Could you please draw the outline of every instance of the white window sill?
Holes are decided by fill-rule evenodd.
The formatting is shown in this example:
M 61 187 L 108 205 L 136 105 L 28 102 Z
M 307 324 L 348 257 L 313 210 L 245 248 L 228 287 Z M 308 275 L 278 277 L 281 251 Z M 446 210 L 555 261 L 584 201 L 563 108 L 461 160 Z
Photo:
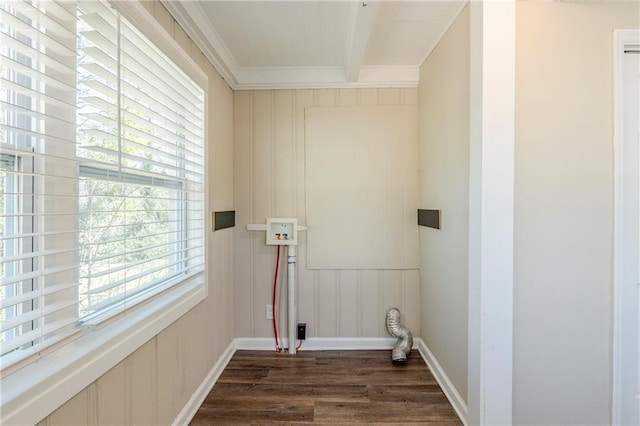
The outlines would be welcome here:
M 23 368 L 4 377 L 0 381 L 1 424 L 35 424 L 39 422 L 124 359 L 203 300 L 208 294 L 203 273 L 182 284 L 104 327 L 79 338 Z

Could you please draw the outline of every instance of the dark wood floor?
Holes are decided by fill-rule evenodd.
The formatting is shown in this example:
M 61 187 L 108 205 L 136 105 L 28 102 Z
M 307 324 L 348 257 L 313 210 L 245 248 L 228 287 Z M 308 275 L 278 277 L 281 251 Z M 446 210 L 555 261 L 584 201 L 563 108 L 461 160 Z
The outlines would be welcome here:
M 260 424 L 404 424 L 409 423 L 418 424 L 461 425 L 459 419 L 419 354 L 415 350 L 410 354 L 407 365 L 401 366 L 393 365 L 390 359 L 390 351 L 300 351 L 296 356 L 260 351 L 237 351 L 192 421 L 191 425 Z

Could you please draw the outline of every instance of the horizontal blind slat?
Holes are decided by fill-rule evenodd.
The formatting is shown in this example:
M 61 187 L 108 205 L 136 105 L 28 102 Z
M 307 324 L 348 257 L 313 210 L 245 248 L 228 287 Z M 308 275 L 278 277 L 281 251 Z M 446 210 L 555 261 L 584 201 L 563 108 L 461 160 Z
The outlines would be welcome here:
M 111 283 L 98 289 L 90 290 L 85 293 L 84 292 L 84 296 L 96 295 L 101 293 L 123 285 L 125 283 L 125 279 L 120 281 Z M 196 263 L 182 270 L 178 273 L 172 275 L 169 279 L 174 279 L 179 276 L 183 276 L 187 275 L 192 271 L 197 270 L 203 264 L 199 263 Z M 141 286 L 139 286 L 145 289 L 153 285 L 161 283 L 167 280 L 167 277 L 163 277 Z M 94 308 L 98 305 L 94 304 L 88 304 L 88 309 Z M 166 268 L 157 268 L 159 271 Z
M 202 128 L 202 119 L 188 109 L 184 110 L 184 104 L 177 102 L 175 98 L 164 93 L 156 94 L 158 88 L 139 75 L 128 75 L 126 80 L 122 82 L 125 92 L 136 98 L 141 98 L 149 101 L 156 100 L 155 107 L 166 115 L 178 120 L 183 119 L 191 130 Z M 116 81 L 117 77 L 116 72 L 106 68 L 100 64 L 95 62 L 80 62 L 79 67 L 107 82 Z M 95 48 L 84 48 L 81 50 L 89 50 L 89 55 L 102 63 L 110 63 L 114 69 L 116 67 L 114 59 L 109 57 L 94 47 Z M 154 92 L 154 97 L 148 94 Z
M 46 304 L 44 308 L 35 309 L 12 318 L 4 319 L 0 324 L 0 331 L 4 332 L 5 331 L 26 323 L 60 311 L 77 305 L 78 301 L 72 300 L 74 301 L 66 301 L 50 304 Z
M 202 96 L 202 89 L 194 82 L 181 70 L 151 43 L 139 35 L 139 32 L 132 26 L 127 23 L 122 28 L 123 34 L 130 44 L 124 46 L 125 52 L 129 49 L 133 49 L 132 57 L 137 58 L 143 57 L 157 65 L 154 68 L 162 74 L 158 76 L 166 81 L 168 86 L 172 86 L 175 84 L 187 90 L 189 97 L 183 97 L 188 102 L 193 98 L 198 98 Z M 129 65 L 125 60 L 125 66 Z M 146 47 L 143 50 L 142 46 Z M 153 58 L 151 54 L 153 51 Z
M 12 306 L 36 299 L 42 296 L 46 296 L 76 288 L 78 287 L 78 282 L 73 282 L 71 283 L 57 284 L 52 286 L 48 286 L 41 290 L 28 291 L 15 296 L 3 299 L 0 303 L 0 309 L 4 309 L 7 307 Z
M 0 348 L 3 356 L 19 348 L 24 350 L 23 356 L 27 356 L 36 352 L 41 348 L 52 345 L 72 335 L 78 331 L 70 330 L 65 332 L 61 332 L 65 327 L 74 326 L 77 322 L 76 318 L 67 317 L 67 318 L 46 324 L 44 327 L 40 327 L 34 330 L 19 335 L 19 337 L 11 339 L 10 341 L 1 343 Z M 55 336 L 50 337 L 46 339 L 46 344 L 43 343 L 43 337 L 51 334 L 55 332 Z M 21 347 L 31 342 L 31 346 L 24 348 Z
M 64 266 L 60 266 L 40 269 L 34 271 L 12 276 L 5 278 L 0 279 L 0 286 L 4 286 L 17 283 L 23 281 L 55 274 L 75 270 L 79 267 L 76 265 L 66 265 Z
M 51 75 L 40 71 L 15 60 L 12 58 L 2 55 L 2 60 L 7 70 L 10 70 L 21 75 L 41 82 L 62 91 L 75 93 L 77 88 L 59 79 L 55 78 Z
M 85 231 L 88 229 L 98 230 L 105 229 L 109 229 L 128 226 L 125 224 L 120 225 L 114 224 L 116 225 L 95 226 L 88 228 L 80 228 L 80 231 Z M 167 221 L 158 221 L 140 222 L 140 225 L 144 226 L 165 223 L 171 226 L 174 224 L 179 222 L 179 220 L 171 220 Z M 202 222 L 202 217 L 197 219 L 187 219 L 185 222 L 201 224 Z M 194 230 L 205 229 L 199 226 L 187 226 L 186 230 L 190 231 Z
M 0 128 L 8 134 L 15 136 L 27 136 L 31 139 L 41 143 L 46 140 L 47 142 L 52 143 L 69 144 L 74 146 L 77 144 L 75 140 L 56 136 L 48 134 L 46 135 L 38 131 L 21 128 L 3 123 Z M 25 155 L 26 151 L 20 147 L 12 146 L 2 146 L 2 152 L 9 153 L 16 155 Z M 37 157 L 44 154 L 29 151 L 28 154 Z M 57 158 L 64 158 L 62 157 L 58 157 L 52 154 L 51 155 L 47 154 L 48 158 L 50 156 Z M 5 140 L 9 140 L 7 137 Z
M 68 66 L 68 61 L 64 61 L 63 59 L 49 56 L 37 55 L 32 47 L 15 38 L 4 33 L 0 32 L 0 44 L 12 51 L 21 53 L 37 61 L 42 66 L 61 73 L 74 72 L 76 71 Z M 0 55 L 4 58 L 7 55 Z
M 0 84 L 4 89 L 13 91 L 16 94 L 27 96 L 36 102 L 40 103 L 40 109 L 42 105 L 49 106 L 53 106 L 66 109 L 69 111 L 75 111 L 75 105 L 68 103 L 66 99 L 63 99 L 69 97 L 63 93 L 64 96 L 60 97 L 50 95 L 41 95 L 41 90 L 31 88 L 3 78 L 0 78 Z
M 129 173 L 132 177 L 137 176 L 141 177 L 145 176 L 151 179 L 158 179 L 162 182 L 163 181 L 188 182 L 201 183 L 203 179 L 202 172 L 187 170 L 189 169 L 180 170 L 184 176 L 176 176 L 176 174 L 171 174 L 139 169 L 122 165 L 118 170 L 122 173 Z M 115 162 L 117 158 L 132 159 L 136 159 L 141 158 L 127 154 L 120 154 L 117 150 L 101 147 L 103 146 L 83 146 L 82 149 L 100 153 L 111 157 Z M 146 160 L 151 164 L 159 164 L 163 169 L 176 171 L 180 168 L 163 163 Z M 88 165 L 92 163 L 91 161 L 85 161 L 84 164 Z M 119 178 L 120 176 L 116 174 L 112 178 Z M 109 176 L 105 176 L 105 180 L 109 180 Z M 102 163 L 106 166 L 110 163 Z M 152 180 L 148 184 L 153 185 Z M 126 178 L 121 180 L 126 182 Z M 94 166 L 97 168 L 100 166 Z M 95 163 L 100 163 L 96 161 Z
M 71 38 L 75 38 L 75 34 L 65 25 L 60 22 L 70 22 L 75 21 L 76 16 L 66 9 L 57 3 L 52 1 L 38 2 L 36 8 L 34 4 L 16 1 L 11 3 L 11 7 L 32 20 L 37 21 L 46 28 L 60 34 Z
M 41 257 L 52 256 L 61 254 L 77 252 L 79 249 L 74 247 L 74 248 L 59 249 L 36 251 L 26 253 L 22 253 L 17 255 L 7 256 L 0 258 L 0 264 L 11 262 L 14 262 L 27 259 L 31 259 L 37 257 Z
M 40 14 L 31 25 L 12 14 L 0 9 L 0 18 L 3 23 L 17 32 L 29 37 L 36 46 L 35 52 L 39 52 L 42 46 L 46 50 L 50 49 L 63 56 L 71 57 L 75 57 L 75 49 L 74 36 L 69 37 L 70 31 L 65 28 L 54 20 L 48 18 L 44 15 Z M 34 25 L 39 26 L 43 24 L 42 20 L 48 20 L 47 32 L 44 32 Z M 64 39 L 65 35 L 68 39 L 66 45 L 53 37 L 55 34 Z M 56 28 L 54 29 L 51 23 L 55 23 Z
M 122 265 L 103 271 L 99 271 L 93 274 L 85 275 L 80 278 L 95 278 L 121 271 L 125 269 L 131 268 L 137 266 L 156 260 L 161 260 L 167 257 L 163 254 L 135 262 L 129 263 Z M 178 250 L 173 254 L 183 253 L 187 251 L 199 248 L 203 248 L 204 244 L 199 246 L 196 246 L 179 250 Z M 171 263 L 176 264 L 183 262 L 182 260 Z
M 80 233 L 78 229 L 66 230 L 62 229 L 62 230 L 46 232 L 30 233 L 23 233 L 15 235 L 9 234 L 5 234 L 0 236 L 0 241 L 16 239 L 25 238 L 32 238 L 37 236 L 46 237 L 55 237 L 63 235 L 74 234 Z
M 197 241 L 202 245 L 202 236 L 196 236 L 194 237 L 177 239 L 173 241 L 164 242 L 161 244 L 154 245 L 128 251 L 124 253 L 120 253 L 107 256 L 95 258 L 91 260 L 96 263 L 105 261 L 106 260 L 115 259 L 121 257 L 125 257 L 146 252 L 157 248 L 175 245 L 180 245 Z M 183 250 L 172 251 L 164 253 L 156 258 L 152 258 L 152 260 L 156 260 L 164 258 L 171 258 L 187 249 L 181 249 Z M 111 240 L 102 242 L 101 244 L 107 244 L 130 241 L 130 237 L 121 239 Z M 156 235 L 146 235 L 138 237 L 138 239 L 142 239 L 155 236 Z M 164 234 L 155 234 L 158 235 L 170 235 L 170 233 Z M 184 231 L 175 231 L 179 233 Z M 147 260 L 143 261 L 146 263 Z
M 111 299 L 93 304 L 89 304 L 86 309 L 89 311 L 100 310 L 112 307 L 115 305 L 119 305 L 125 302 L 125 298 L 129 299 L 137 297 L 152 289 L 160 284 L 166 283 L 166 280 L 157 279 L 159 280 L 154 280 L 147 284 L 135 289 L 137 291 L 132 291 L 127 294 L 125 293 Z M 185 280 L 202 272 L 197 269 L 201 268 L 204 264 L 199 264 L 185 269 L 179 274 L 170 278 L 169 285 L 171 281 Z

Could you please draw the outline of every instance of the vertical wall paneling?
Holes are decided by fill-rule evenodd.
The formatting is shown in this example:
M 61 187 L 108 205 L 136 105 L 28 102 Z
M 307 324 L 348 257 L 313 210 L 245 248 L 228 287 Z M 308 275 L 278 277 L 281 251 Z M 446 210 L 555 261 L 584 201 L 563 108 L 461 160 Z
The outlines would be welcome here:
M 401 97 L 402 89 L 396 88 L 391 89 L 383 90 L 379 90 L 379 105 L 402 105 Z
M 317 337 L 334 337 L 338 336 L 338 321 L 339 311 L 337 310 L 339 293 L 337 291 L 337 275 L 336 271 L 326 270 L 316 271 L 316 319 L 315 317 Z
M 172 325 L 156 338 L 156 343 L 157 347 L 156 354 L 157 359 L 156 370 L 156 374 L 158 381 L 158 391 L 157 395 L 158 411 L 158 418 L 160 422 L 166 419 L 171 419 L 172 413 L 178 413 L 177 401 L 179 398 L 179 366 L 178 362 L 179 354 L 178 345 L 174 343 L 178 341 L 178 334 L 176 325 Z
M 330 107 L 396 105 L 411 105 L 417 109 L 417 89 L 309 89 L 311 90 L 240 91 L 234 92 L 234 195 L 236 208 L 234 286 L 235 333 L 237 337 L 272 337 L 271 323 L 265 317 L 265 306 L 270 303 L 276 249 L 265 246 L 263 233 L 246 231 L 247 223 L 263 223 L 269 215 L 296 217 L 302 225 L 306 225 L 305 158 L 305 110 L 310 107 Z M 305 268 L 304 260 L 307 255 L 307 234 L 303 232 L 299 235 L 297 279 L 298 293 L 298 320 L 307 323 L 307 337 L 387 337 L 384 321 L 385 310 L 392 306 L 399 306 L 416 336 L 420 335 L 420 320 L 419 275 L 417 270 L 310 270 Z M 406 148 L 405 157 L 417 158 L 417 140 L 416 145 Z M 285 293 L 286 283 L 283 260 L 280 287 Z M 407 211 L 416 234 L 415 210 Z M 404 198 L 390 198 L 387 203 L 405 203 Z M 280 310 L 286 306 L 286 293 L 280 297 Z M 414 188 L 401 188 L 398 192 L 417 190 L 417 178 Z M 284 323 L 280 322 L 280 331 L 286 335 Z M 404 219 L 385 216 L 387 221 Z M 416 239 L 415 254 L 419 250 Z M 287 319 L 280 315 L 282 321 Z
M 361 308 L 358 302 L 358 275 L 359 271 L 353 270 L 345 270 L 343 271 L 338 271 L 339 276 L 338 283 L 340 297 L 338 298 L 339 318 L 339 337 L 360 336 L 359 317 L 359 312 Z
M 287 217 L 295 215 L 294 200 L 294 193 L 293 189 L 295 184 L 294 177 L 294 147 L 293 134 L 294 130 L 293 119 L 293 108 L 295 104 L 292 91 L 286 90 L 273 91 L 273 112 L 272 117 L 274 165 L 274 217 Z
M 253 177 L 254 193 L 254 223 L 266 223 L 266 218 L 274 215 L 274 197 L 276 193 L 274 186 L 274 176 L 273 159 L 274 155 L 273 126 L 273 91 L 253 91 L 254 105 L 253 117 L 254 121 L 253 142 L 253 151 L 254 173 Z M 261 232 L 253 232 L 255 258 L 253 266 L 256 282 L 253 288 L 254 316 L 261 319 L 253 322 L 254 334 L 264 336 L 269 335 L 272 329 L 264 314 L 265 304 L 271 300 L 271 285 L 274 268 L 276 250 L 274 246 L 266 246 L 264 241 L 265 235 Z
M 382 272 L 383 280 L 383 300 L 385 303 L 385 309 L 392 307 L 400 309 L 402 317 L 404 310 L 401 302 L 402 298 L 401 295 L 403 280 L 403 272 L 396 270 L 386 270 Z
M 422 306 L 413 302 L 415 300 L 419 300 L 421 296 L 420 281 L 420 270 L 411 270 L 404 273 L 405 281 L 403 288 L 402 313 L 403 318 L 402 323 L 414 333 L 421 331 L 421 312 Z
M 48 426 L 63 426 L 74 425 L 97 424 L 96 419 L 91 417 L 89 411 L 91 407 L 95 407 L 95 404 L 90 404 L 89 396 L 91 385 L 90 387 L 82 391 L 72 399 L 69 403 L 65 404 L 42 422 Z
M 385 308 L 382 305 L 382 299 L 380 291 L 380 272 L 373 270 L 364 270 L 359 272 L 358 291 L 358 295 L 365 293 L 368 295 L 369 303 L 360 305 L 358 322 L 359 328 L 359 335 L 363 337 L 376 337 L 381 336 L 383 331 L 380 325 L 384 321 L 383 317 Z
M 363 325 L 361 320 L 362 318 L 362 313 L 363 307 L 356 303 L 357 308 L 358 307 L 357 311 L 355 325 L 356 323 L 356 333 L 355 335 L 359 336 L 363 336 Z M 356 299 L 362 292 L 362 271 L 357 271 L 356 280 L 356 287 L 355 291 L 356 293 Z M 371 305 L 376 305 L 377 301 L 375 297 L 371 297 Z
M 97 404 L 98 424 L 105 425 L 122 425 L 127 424 L 126 419 L 126 405 L 127 398 L 125 362 L 119 364 L 108 373 L 102 376 L 97 382 Z M 125 409 L 115 410 L 112 407 L 120 407 Z
M 358 92 L 358 106 L 375 106 L 379 104 L 378 99 L 378 89 L 359 89 Z M 393 90 L 392 88 L 388 90 Z
M 156 361 L 155 354 L 156 349 L 155 338 L 137 350 L 127 361 L 127 375 L 129 378 L 129 382 L 128 386 L 130 390 L 129 394 L 130 402 L 128 405 L 128 417 L 130 421 L 128 424 L 135 424 L 140 425 L 149 424 L 158 424 L 157 413 L 157 402 L 154 392 L 148 391 L 151 389 L 157 389 Z M 149 407 L 148 411 L 140 409 L 138 407 Z
M 92 425 L 98 425 L 97 394 L 97 385 L 95 381 L 94 383 L 86 388 L 86 395 L 82 396 L 83 394 L 82 392 L 64 405 L 63 407 L 59 409 L 50 417 L 52 418 L 62 412 L 70 406 L 78 402 L 78 400 L 83 402 L 86 407 L 87 415 L 87 424 Z
M 338 92 L 339 100 L 338 105 L 343 106 L 356 106 L 358 103 L 358 93 L 356 89 L 343 89 Z
M 314 105 L 315 94 L 313 90 L 292 90 L 293 102 L 293 148 L 295 152 L 294 163 L 294 184 L 292 188 L 294 192 L 295 206 L 294 216 L 300 219 L 304 218 L 306 200 L 304 191 L 305 185 L 304 180 L 305 170 L 304 166 L 305 152 L 305 147 L 298 142 L 304 139 L 305 131 L 304 120 L 305 108 Z M 300 322 L 307 322 L 307 336 L 316 336 L 316 298 L 315 294 L 316 284 L 316 278 L 315 271 L 309 271 L 299 264 L 297 270 L 298 318 Z M 306 259 L 306 232 L 299 233 L 298 259 Z
M 254 223 L 253 210 L 253 160 L 251 143 L 253 131 L 252 117 L 253 105 L 253 97 L 251 92 L 235 92 L 234 97 L 233 113 L 234 121 L 233 131 L 234 147 L 234 194 L 245 193 L 249 196 L 241 197 L 236 197 L 236 226 L 233 231 L 238 235 L 235 242 L 234 269 L 234 277 L 239 282 L 253 284 L 253 248 L 255 236 L 243 229 L 249 223 Z M 254 321 L 253 308 L 253 285 L 236 286 L 233 287 L 234 297 L 234 334 L 238 336 L 248 336 L 253 334 L 252 325 Z M 241 164 L 245 165 L 239 174 Z
M 125 418 L 124 424 L 133 424 L 134 403 L 133 398 L 132 388 L 134 377 L 132 377 L 133 369 L 131 362 L 131 357 L 130 357 L 120 364 L 123 366 L 124 374 L 124 390 L 125 388 L 124 396 L 125 400 L 123 413 Z

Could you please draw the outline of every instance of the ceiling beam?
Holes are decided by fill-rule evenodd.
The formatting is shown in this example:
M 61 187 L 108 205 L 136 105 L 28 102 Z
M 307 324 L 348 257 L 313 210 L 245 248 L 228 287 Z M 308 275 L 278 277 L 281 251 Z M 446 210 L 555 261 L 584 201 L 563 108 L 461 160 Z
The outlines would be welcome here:
M 349 26 L 349 37 L 346 51 L 345 66 L 345 76 L 347 82 L 354 82 L 359 79 L 360 71 L 364 61 L 367 47 L 374 23 L 377 9 L 379 3 L 373 1 L 365 0 L 365 1 L 354 3 L 351 14 L 351 22 Z

